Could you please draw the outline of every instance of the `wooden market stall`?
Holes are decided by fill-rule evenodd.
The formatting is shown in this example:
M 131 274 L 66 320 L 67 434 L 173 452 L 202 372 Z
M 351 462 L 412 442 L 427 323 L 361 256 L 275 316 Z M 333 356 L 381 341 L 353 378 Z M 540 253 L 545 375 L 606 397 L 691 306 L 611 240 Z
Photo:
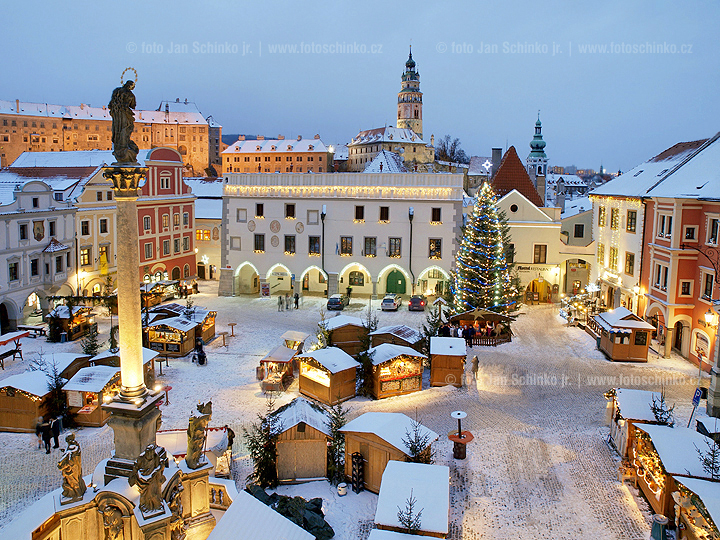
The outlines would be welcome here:
M 642 390 L 619 388 L 606 394 L 609 398 L 608 403 L 608 408 L 610 431 L 610 440 L 622 458 L 627 457 L 628 449 L 632 447 L 635 434 L 635 424 L 651 424 L 658 425 L 659 423 L 652 411 L 653 397 L 657 402 L 661 397 L 661 393 Z
M 277 473 L 279 482 L 292 482 L 314 480 L 327 477 L 328 445 L 330 438 L 330 431 L 328 426 L 329 416 L 323 408 L 306 400 L 299 396 L 289 403 L 270 414 L 278 418 L 282 430 L 277 441 Z
M 324 321 L 324 326 L 329 333 L 329 338 L 328 345 L 337 347 L 354 357 L 363 350 L 362 340 L 367 334 L 367 329 L 360 318 L 340 314 Z
M 396 344 L 412 348 L 421 352 L 424 342 L 423 336 L 419 331 L 404 325 L 393 325 L 379 328 L 369 334 L 371 337 L 371 346 L 375 347 L 383 343 Z
M 185 356 L 193 350 L 195 346 L 196 328 L 197 324 L 193 321 L 182 317 L 171 317 L 173 318 L 160 319 L 150 323 L 145 329 L 147 336 L 147 343 L 150 349 L 164 355 L 175 357 L 181 357 Z
M 89 362 L 90 356 L 83 353 L 51 353 L 42 355 L 42 362 L 52 369 L 54 367 L 62 378 L 69 379 L 75 375 L 81 368 L 89 366 Z
M 164 301 L 176 298 L 180 296 L 178 287 L 179 283 L 177 280 L 162 280 L 157 282 L 147 283 L 143 283 L 140 288 L 142 300 L 142 308 L 148 308 L 153 307 L 158 305 Z
M 599 347 L 612 361 L 632 361 L 647 362 L 651 335 L 655 328 L 650 324 L 644 321 L 625 307 L 620 306 L 610 311 L 595 316 L 589 321 L 588 326 L 595 335 L 600 337 Z
M 155 371 L 154 360 L 159 356 L 159 352 L 143 347 L 142 347 L 144 380 L 146 387 L 153 389 L 155 383 Z M 99 365 L 118 367 L 120 366 L 120 353 L 119 349 L 108 349 L 89 359 L 89 366 L 101 366 Z
M 405 394 L 421 390 L 422 386 L 423 362 L 427 357 L 412 348 L 385 343 L 372 348 L 368 352 L 371 356 L 373 364 L 373 394 L 376 399 Z
M 294 378 L 293 360 L 297 353 L 297 350 L 288 348 L 284 345 L 280 345 L 271 351 L 260 361 L 260 365 L 257 370 L 257 377 L 262 380 L 261 387 L 264 392 L 282 392 L 291 384 Z
M 702 540 L 720 538 L 720 531 L 718 527 L 720 520 L 720 483 L 705 480 L 690 478 L 676 478 L 677 490 L 673 494 L 673 498 L 680 515 L 675 517 L 679 523 L 680 533 L 679 537 L 688 540 Z
M 281 337 L 286 347 L 297 350 L 299 354 L 302 353 L 304 348 L 304 344 L 306 340 L 310 335 L 309 333 L 299 331 L 287 330 Z
M 430 381 L 431 386 L 443 386 L 451 384 L 457 387 L 462 387 L 466 356 L 466 344 L 464 339 L 456 337 L 430 337 L 430 364 L 431 368 Z
M 50 392 L 48 388 L 48 379 L 44 372 L 38 370 L 29 371 L 11 376 L 0 381 L 0 431 L 21 432 L 34 433 L 37 420 L 40 416 L 47 417 L 49 410 L 48 399 Z
M 53 325 L 57 326 L 60 332 L 60 341 L 62 341 L 62 334 L 65 334 L 67 341 L 72 341 L 86 335 L 89 331 L 91 326 L 95 325 L 94 313 L 91 307 L 85 306 L 72 306 L 72 315 L 69 307 L 64 305 L 58 305 L 44 317 L 48 321 L 49 331 L 52 334 Z
M 300 362 L 299 375 L 299 389 L 300 393 L 329 405 L 333 405 L 356 396 L 356 386 L 357 368 L 361 365 L 344 351 L 336 347 L 327 347 L 296 356 Z
M 189 322 L 193 322 L 196 327 L 192 335 L 193 347 L 195 338 L 202 338 L 204 345 L 215 337 L 215 320 L 217 315 L 217 311 L 212 311 L 202 307 L 194 306 L 189 309 L 187 307 L 177 303 L 170 303 L 153 308 L 148 315 L 149 322 L 148 326 L 159 323 L 167 319 L 177 318 L 181 318 Z
M 416 509 L 423 509 L 419 529 L 415 531 L 415 536 L 446 538 L 449 532 L 450 492 L 450 468 L 443 465 L 389 461 L 383 473 L 374 522 L 378 529 L 399 532 L 403 532 L 407 530 L 400 521 L 398 515 L 398 508 L 404 509 L 411 492 L 416 501 Z
M 664 515 L 673 521 L 675 514 L 672 493 L 677 490 L 675 479 L 690 478 L 711 479 L 709 473 L 704 470 L 698 450 L 707 451 L 706 443 L 710 440 L 696 431 L 682 427 L 674 427 L 645 424 L 637 424 L 632 447 L 628 449 L 630 463 L 634 469 L 638 487 L 646 497 L 655 513 Z
M 401 413 L 368 412 L 348 422 L 340 431 L 345 434 L 345 472 L 348 477 L 352 477 L 352 454 L 361 453 L 363 460 L 363 477 L 365 489 L 379 493 L 383 473 L 387 464 L 391 460 L 404 461 L 409 458 L 409 449 L 403 440 L 406 436 L 406 432 L 413 432 L 413 419 Z M 431 452 L 431 444 L 438 439 L 437 433 L 420 424 L 419 429 L 421 436 L 427 436 L 429 443 L 426 451 Z
M 461 329 L 468 327 L 473 327 L 475 332 L 472 342 L 473 346 L 496 346 L 503 343 L 511 342 L 512 338 L 511 322 L 515 321 L 515 317 L 510 316 L 480 308 L 457 314 L 450 317 L 449 322 L 455 325 L 459 325 Z
M 120 368 L 111 366 L 99 365 L 97 366 L 81 368 L 63 387 L 69 412 L 75 415 L 76 423 L 83 426 L 96 427 L 103 427 L 111 414 L 102 408 L 102 404 L 111 399 L 120 389 Z

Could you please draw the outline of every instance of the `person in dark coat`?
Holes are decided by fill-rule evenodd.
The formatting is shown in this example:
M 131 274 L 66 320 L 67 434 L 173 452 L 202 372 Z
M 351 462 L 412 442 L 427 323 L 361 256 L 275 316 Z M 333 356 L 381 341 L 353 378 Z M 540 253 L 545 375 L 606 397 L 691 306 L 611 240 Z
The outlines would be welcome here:
M 60 418 L 52 418 L 50 425 L 54 444 L 53 448 L 59 448 L 59 436 L 61 431 L 62 423 Z
M 296 293 L 294 295 L 294 301 L 295 309 L 299 309 L 299 295 L 300 294 Z
M 50 454 L 51 443 L 51 439 L 52 435 L 50 423 L 45 420 L 41 425 L 41 433 L 46 452 L 46 454 Z

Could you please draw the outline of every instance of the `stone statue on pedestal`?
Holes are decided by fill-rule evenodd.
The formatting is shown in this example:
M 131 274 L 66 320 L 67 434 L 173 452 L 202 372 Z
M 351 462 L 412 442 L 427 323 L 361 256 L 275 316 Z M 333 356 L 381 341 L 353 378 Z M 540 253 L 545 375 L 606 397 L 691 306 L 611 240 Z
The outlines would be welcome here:
M 187 525 L 185 523 L 183 516 L 182 493 L 185 489 L 180 481 L 172 488 L 168 503 L 172 516 L 170 523 L 170 528 L 171 540 L 184 540 L 186 536 Z
M 124 540 L 124 528 L 122 512 L 118 507 L 107 504 L 101 504 L 98 510 L 102 515 L 104 532 L 104 540 Z
M 206 440 L 206 430 L 212 415 L 212 402 L 210 401 L 205 404 L 197 404 L 197 411 L 191 414 L 187 431 L 187 436 L 188 444 L 186 458 L 185 458 L 187 465 L 190 469 L 197 469 L 206 463 L 207 461 L 203 453 Z
M 75 440 L 75 436 L 72 432 L 65 437 L 67 447 L 61 459 L 57 465 L 63 474 L 62 497 L 67 500 L 66 502 L 81 500 L 87 489 L 86 485 L 82 477 L 81 452 L 79 444 Z
M 139 506 L 144 515 L 152 514 L 163 511 L 162 490 L 162 485 L 165 480 L 164 472 L 165 466 L 165 462 L 159 452 L 160 448 L 151 443 L 142 454 L 140 454 L 135 462 L 133 471 L 128 480 L 130 486 L 137 486 L 140 492 L 140 497 Z
M 136 100 L 132 91 L 135 86 L 134 81 L 128 80 L 120 87 L 114 89 L 108 107 L 112 120 L 112 132 L 113 152 L 118 164 L 137 164 L 137 155 L 139 151 L 138 146 L 130 139 L 134 129 L 134 114 L 133 110 L 136 106 Z

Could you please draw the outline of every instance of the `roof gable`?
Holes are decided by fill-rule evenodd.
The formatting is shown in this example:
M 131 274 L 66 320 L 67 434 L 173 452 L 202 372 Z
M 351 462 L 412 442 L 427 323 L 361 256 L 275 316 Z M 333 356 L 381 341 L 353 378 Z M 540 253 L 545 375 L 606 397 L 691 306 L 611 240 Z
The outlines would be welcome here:
M 504 211 L 509 224 L 516 222 L 552 222 L 553 220 L 536 205 L 521 193 L 515 189 L 511 191 L 498 200 L 498 206 Z M 510 207 L 514 204 L 520 207 L 517 212 L 511 212 Z
M 521 193 L 529 200 L 539 208 L 544 206 L 542 199 L 541 199 L 515 149 L 512 145 L 505 154 L 495 175 L 491 180 L 491 184 L 496 194 L 501 197 L 515 189 Z

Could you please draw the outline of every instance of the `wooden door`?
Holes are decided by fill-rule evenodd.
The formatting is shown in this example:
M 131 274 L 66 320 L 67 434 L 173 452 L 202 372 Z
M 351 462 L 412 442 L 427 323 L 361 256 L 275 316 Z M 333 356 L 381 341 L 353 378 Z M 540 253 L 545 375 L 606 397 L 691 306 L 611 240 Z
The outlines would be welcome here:
M 312 439 L 305 440 L 277 441 L 277 457 L 278 479 L 283 480 L 292 480 L 306 478 L 321 478 L 326 476 L 327 454 L 327 444 L 325 440 Z

